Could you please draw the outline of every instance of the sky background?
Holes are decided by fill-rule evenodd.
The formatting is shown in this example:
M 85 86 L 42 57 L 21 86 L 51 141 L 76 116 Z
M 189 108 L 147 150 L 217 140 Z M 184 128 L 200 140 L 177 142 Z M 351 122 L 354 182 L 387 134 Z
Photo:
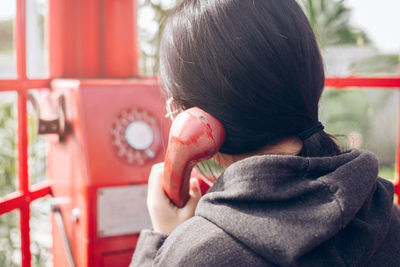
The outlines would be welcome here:
M 369 36 L 378 49 L 382 51 L 382 53 L 400 53 L 400 31 L 399 27 L 400 23 L 400 0 L 345 0 L 345 4 L 352 9 L 352 14 L 351 21 L 353 25 L 362 28 Z M 15 0 L 0 0 L 0 19 L 6 19 L 14 16 L 15 12 Z M 39 2 L 44 2 L 47 0 L 35 0 Z
M 400 0 L 345 0 L 346 5 L 352 9 L 352 15 L 351 20 L 352 24 L 361 28 L 367 32 L 368 36 L 372 39 L 374 44 L 384 53 L 400 53 Z

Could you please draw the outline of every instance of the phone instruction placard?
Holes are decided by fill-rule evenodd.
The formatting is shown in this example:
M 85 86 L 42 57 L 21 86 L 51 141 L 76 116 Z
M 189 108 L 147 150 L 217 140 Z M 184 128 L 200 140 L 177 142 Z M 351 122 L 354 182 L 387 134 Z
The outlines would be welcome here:
M 140 232 L 143 229 L 147 229 L 151 228 L 151 222 L 146 205 L 147 185 L 129 185 L 127 186 L 107 187 L 99 188 L 97 191 L 97 230 L 98 236 L 103 237 L 136 233 Z

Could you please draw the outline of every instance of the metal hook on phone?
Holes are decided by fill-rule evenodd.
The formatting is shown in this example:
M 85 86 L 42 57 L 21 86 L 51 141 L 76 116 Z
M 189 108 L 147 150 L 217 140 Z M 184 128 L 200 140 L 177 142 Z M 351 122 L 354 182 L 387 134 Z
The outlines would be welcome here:
M 58 134 L 60 142 L 64 142 L 68 127 L 66 120 L 65 103 L 65 99 L 63 95 L 58 96 L 57 101 L 58 99 L 57 108 L 57 118 L 55 119 L 47 120 L 42 118 L 41 112 L 38 100 L 36 98 L 32 93 L 28 93 L 28 101 L 30 101 L 35 111 L 37 117 L 38 123 L 38 134 Z

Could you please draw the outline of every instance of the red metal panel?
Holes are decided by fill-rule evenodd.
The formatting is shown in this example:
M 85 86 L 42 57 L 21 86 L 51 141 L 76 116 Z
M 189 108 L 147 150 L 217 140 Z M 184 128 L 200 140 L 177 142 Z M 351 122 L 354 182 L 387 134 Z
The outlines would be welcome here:
M 397 199 L 397 203 L 400 204 L 400 90 L 399 93 L 399 97 L 398 102 L 399 100 L 398 106 L 399 104 L 398 115 L 398 133 L 397 150 L 397 158 L 396 173 L 395 192 L 398 198 Z
M 29 267 L 31 266 L 31 262 L 30 241 L 30 203 L 25 201 L 23 205 L 20 209 L 20 221 L 21 241 L 22 263 L 22 267 Z
M 28 89 L 33 88 L 37 89 L 42 88 L 49 88 L 50 84 L 50 79 L 33 79 L 35 80 L 30 80 L 24 81 L 24 89 Z
M 28 192 L 28 164 L 27 160 L 28 156 L 27 145 L 28 145 L 27 128 L 26 94 L 25 88 L 18 88 L 18 166 L 19 189 L 25 196 Z M 26 79 L 26 4 L 25 0 L 17 0 L 16 27 L 15 35 L 17 58 L 17 70 L 18 78 L 24 80 Z M 22 262 L 22 266 L 26 267 L 30 266 L 31 262 L 29 227 L 30 220 L 29 219 L 30 214 L 29 207 L 29 200 L 24 203 L 20 209 L 20 228 L 21 240 Z
M 49 194 L 51 194 L 51 185 L 49 180 L 45 180 L 45 181 L 39 183 L 31 186 L 30 189 L 30 194 L 29 199 L 31 202 L 37 199 L 45 196 Z
M 69 0 L 64 2 L 62 18 L 63 16 L 63 43 L 64 77 L 101 77 L 99 56 L 100 50 L 99 31 L 100 13 L 99 11 L 100 1 L 96 0 L 87 0 L 83 1 L 79 0 Z
M 20 89 L 22 85 L 20 81 L 18 80 L 0 80 L 0 92 L 3 91 L 17 91 L 19 87 Z
M 28 193 L 28 164 L 27 160 L 28 156 L 27 145 L 28 147 L 27 123 L 26 92 L 25 90 L 20 90 L 18 93 L 18 166 L 19 188 L 24 194 Z
M 54 214 L 52 214 L 51 217 L 51 221 L 53 236 L 53 244 L 51 248 L 52 259 L 53 257 L 52 263 L 54 267 L 70 267 L 68 262 L 68 258 L 65 249 L 63 242 L 61 230 L 55 225 L 57 225 Z
M 52 182 L 52 191 L 55 197 L 68 200 L 61 207 L 66 229 L 77 266 L 100 266 L 103 260 L 108 263 L 111 258 L 119 253 L 123 262 L 129 262 L 137 239 L 137 234 L 114 236 L 101 236 L 98 232 L 97 192 L 99 188 L 139 184 L 147 183 L 147 178 L 152 164 L 163 160 L 164 155 L 163 146 L 167 141 L 168 132 L 170 121 L 164 118 L 164 109 L 158 86 L 155 80 L 91 80 L 56 80 L 52 82 L 53 89 L 57 94 L 62 93 L 65 97 L 68 122 L 72 125 L 74 131 L 69 134 L 64 142 L 51 141 L 48 158 L 48 175 Z M 114 122 L 118 119 L 121 112 L 130 108 L 144 109 L 153 115 L 159 129 L 162 140 L 154 158 L 148 160 L 142 165 L 131 165 L 124 161 L 115 150 L 112 132 Z M 81 213 L 78 224 L 72 217 L 72 209 L 79 209 Z M 54 250 L 58 253 L 64 249 L 62 243 L 54 243 Z M 53 231 L 54 240 L 58 240 L 57 231 Z M 55 264 L 64 265 L 59 259 L 55 259 Z
M 84 0 L 71 0 L 67 1 L 50 1 L 50 11 L 57 14 L 50 13 L 50 23 L 48 30 L 50 34 L 50 55 L 51 61 L 50 72 L 52 77 L 85 78 L 97 78 L 102 77 L 125 78 L 138 76 L 139 71 L 138 62 L 138 46 L 136 20 L 137 1 L 127 0 Z
M 107 77 L 129 77 L 138 76 L 139 72 L 138 61 L 138 47 L 136 23 L 136 9 L 137 1 L 127 0 L 122 0 L 118 1 L 112 0 L 104 0 L 104 38 L 103 42 L 105 45 L 103 55 L 105 57 L 102 63 L 104 68 L 104 75 Z
M 51 190 L 49 181 L 43 181 L 45 182 L 31 186 L 31 192 L 25 194 L 21 191 L 17 191 L 7 195 L 0 199 L 0 215 L 21 207 L 23 206 L 25 202 L 30 202 L 49 194 L 50 194 Z
M 63 36 L 65 36 L 63 25 L 64 18 L 63 13 L 64 5 L 65 1 L 58 0 L 56 1 L 48 1 L 48 9 L 46 29 L 47 33 L 47 39 L 49 50 L 49 67 L 50 77 L 61 77 L 64 72 L 64 66 L 63 64 L 64 60 L 64 56 L 63 52 L 64 47 Z
M 88 0 L 84 1 L 78 0 L 78 16 L 76 21 L 79 23 L 75 29 L 79 33 L 78 38 L 80 51 L 76 54 L 78 55 L 79 66 L 82 72 L 80 77 L 101 77 L 102 75 L 101 71 L 100 52 L 100 20 L 101 16 L 100 3 L 102 1 L 96 0 Z
M 62 39 L 61 43 L 63 43 L 62 50 L 63 57 L 62 55 L 63 75 L 65 77 L 73 77 L 81 71 L 77 63 L 79 54 L 79 47 L 76 41 L 77 39 L 77 33 L 78 29 L 76 25 L 79 25 L 77 12 L 75 11 L 77 8 L 77 0 L 69 0 L 67 1 L 56 1 L 59 2 L 63 2 L 63 7 L 62 13 L 56 14 L 62 18 L 62 27 L 57 30 L 63 31 Z M 50 59 L 52 56 L 50 54 Z
M 5 197 L 1 198 L 0 199 L 0 215 L 9 212 L 22 206 L 25 200 L 25 198 L 22 192 L 18 191 L 7 195 Z
M 16 15 L 16 22 L 15 20 L 16 25 L 14 33 L 15 43 L 16 47 L 17 67 L 17 74 L 19 79 L 26 79 L 26 0 L 17 0 Z
M 338 89 L 349 87 L 365 87 L 388 88 L 400 88 L 400 77 L 384 77 L 380 78 L 374 77 L 366 78 L 368 77 L 343 77 L 339 78 L 339 77 L 335 78 L 331 77 L 332 78 L 326 78 L 325 86 L 330 87 L 334 87 Z
M 0 92 L 5 91 L 18 91 L 26 90 L 30 88 L 48 88 L 50 84 L 50 80 L 48 79 L 35 79 L 33 80 L 0 80 Z
M 398 103 L 399 107 L 398 114 L 398 130 L 397 153 L 397 163 L 396 168 L 397 172 L 396 173 L 395 192 L 398 198 L 397 199 L 397 203 L 400 204 L 400 89 L 399 92 L 399 98 Z M 399 76 L 400 74 L 400 63 L 399 65 Z M 400 61 L 400 53 L 399 55 L 399 63 Z
M 112 267 L 119 266 L 128 266 L 131 260 L 133 252 L 136 246 L 139 235 L 135 233 L 135 235 L 122 236 L 105 239 L 100 240 L 99 242 L 90 244 L 89 247 L 90 255 L 89 253 L 90 262 L 92 262 L 94 266 Z

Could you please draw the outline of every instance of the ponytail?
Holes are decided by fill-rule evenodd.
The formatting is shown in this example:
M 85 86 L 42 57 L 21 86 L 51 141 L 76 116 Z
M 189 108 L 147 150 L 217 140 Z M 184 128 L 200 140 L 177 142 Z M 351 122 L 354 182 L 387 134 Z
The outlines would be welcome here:
M 302 149 L 298 155 L 304 157 L 315 157 L 334 156 L 339 154 L 342 152 L 339 146 L 336 142 L 333 136 L 328 134 L 323 130 L 319 130 L 321 131 L 316 132 L 307 138 L 303 140 L 303 145 Z

